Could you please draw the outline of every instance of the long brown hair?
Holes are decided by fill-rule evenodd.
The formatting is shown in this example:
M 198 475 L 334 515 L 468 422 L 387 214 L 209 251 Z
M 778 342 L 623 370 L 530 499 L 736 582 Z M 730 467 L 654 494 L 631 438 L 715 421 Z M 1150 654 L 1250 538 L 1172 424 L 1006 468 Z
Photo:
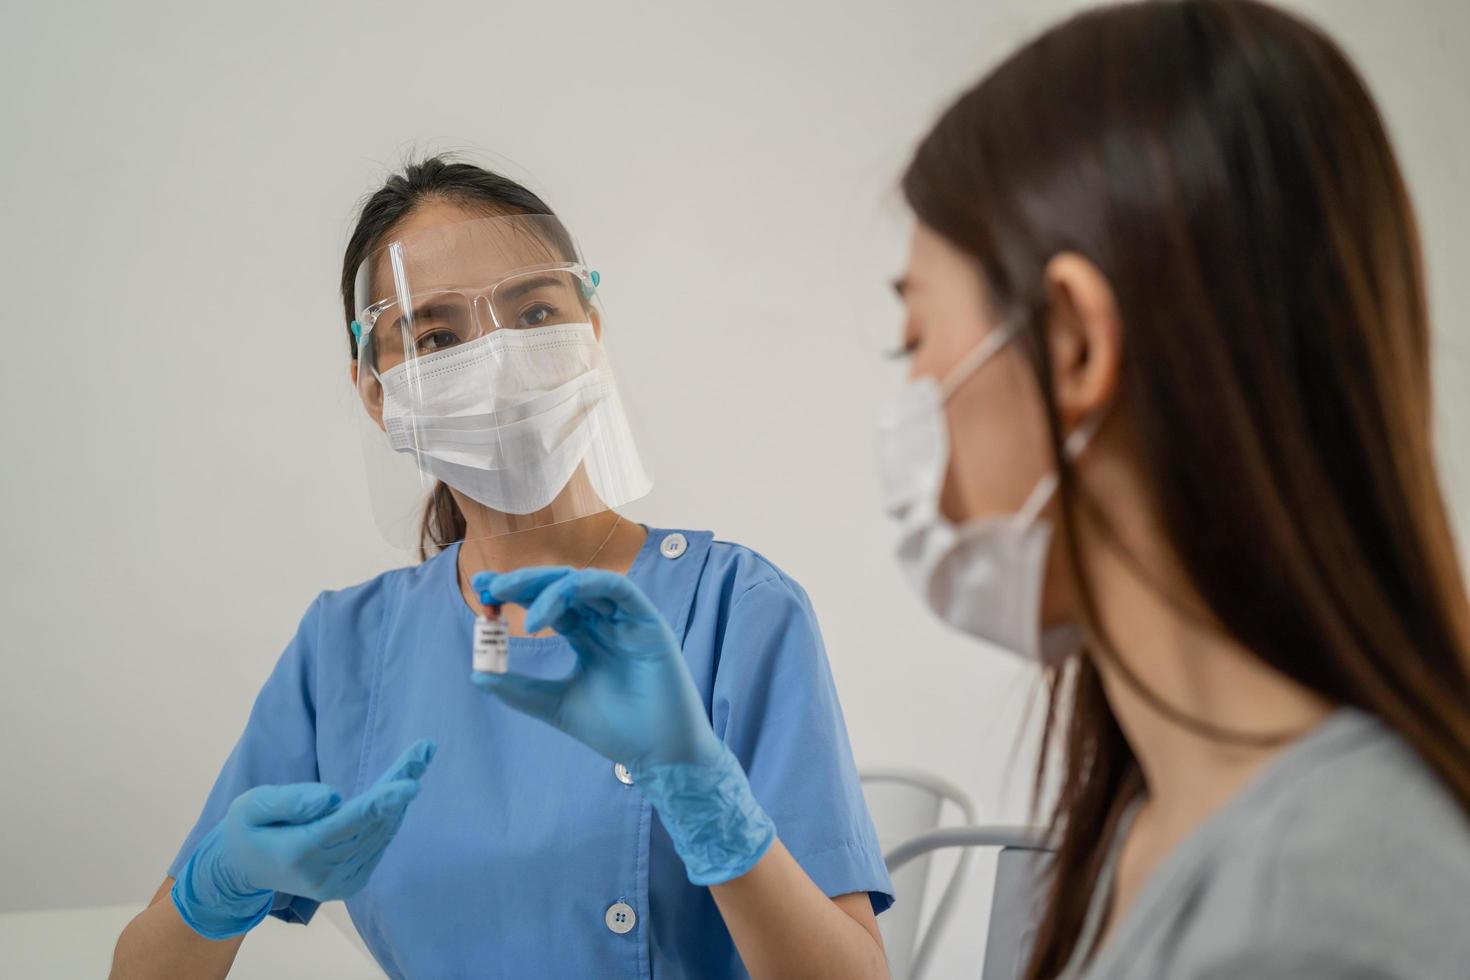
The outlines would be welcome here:
M 1050 381 L 1043 269 L 1064 250 L 1085 256 L 1107 275 L 1126 331 L 1120 394 L 1111 423 L 1128 426 L 1159 522 L 1189 582 L 1221 629 L 1271 667 L 1334 702 L 1369 711 L 1402 736 L 1470 812 L 1470 614 L 1432 455 L 1428 316 L 1417 231 L 1406 188 L 1371 95 L 1341 50 L 1321 32 L 1293 16 L 1253 0 L 1185 0 L 1109 6 L 1081 14 L 1027 43 L 958 100 L 924 139 L 902 181 L 917 218 L 974 258 L 990 289 L 1029 323 L 1022 341 L 1044 395 L 1061 483 L 1061 542 L 1076 557 L 1078 518 L 1097 520 L 1066 464 Z M 1144 788 L 1139 766 L 1104 695 L 1096 662 L 1118 656 L 1099 625 L 1090 586 L 1076 558 L 1069 565 L 1097 641 L 1086 655 L 1050 672 L 1047 741 L 1061 740 L 1064 770 L 1051 824 L 1056 853 L 1028 978 L 1054 978 L 1076 952 L 1087 906 L 1120 814 Z
M 417 208 L 429 201 L 449 201 L 486 216 L 553 214 L 550 208 L 537 194 L 508 177 L 442 154 L 407 163 L 362 202 L 356 224 L 345 249 L 339 286 L 345 319 L 343 325 L 352 359 L 358 358 L 357 339 L 350 326 L 360 312 L 354 309 L 356 272 L 363 260 L 387 240 L 394 229 Z M 446 484 L 441 481 L 435 485 L 427 501 L 420 528 L 419 547 L 422 559 L 465 537 L 466 519 Z M 549 243 L 568 259 L 575 258 L 575 247 L 569 238 Z

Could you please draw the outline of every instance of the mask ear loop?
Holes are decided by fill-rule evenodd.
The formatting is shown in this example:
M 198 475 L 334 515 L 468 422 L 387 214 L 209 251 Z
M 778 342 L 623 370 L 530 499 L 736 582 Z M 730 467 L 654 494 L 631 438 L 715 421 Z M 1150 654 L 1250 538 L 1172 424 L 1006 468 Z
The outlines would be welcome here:
M 1106 407 L 1086 418 L 1065 438 L 1062 448 L 1063 457 L 1069 462 L 1076 461 L 1092 441 L 1108 413 Z M 1059 485 L 1059 475 L 1054 470 L 1040 481 L 1015 517 L 1025 527 L 1035 522 L 1056 491 Z
M 949 371 L 939 385 L 941 402 L 947 401 L 958 388 L 972 375 L 1018 335 L 1021 326 L 1018 322 L 1010 321 L 999 326 L 973 348 L 954 368 Z
M 940 402 L 945 403 L 964 382 L 1003 348 L 1015 339 L 1021 330 L 1022 320 L 1018 317 L 1007 320 L 979 343 L 947 374 L 939 386 Z M 1053 496 L 1059 484 L 1059 475 L 1053 471 L 1041 479 L 1014 518 L 1024 526 L 1028 526 L 1034 522 Z M 1105 407 L 1081 422 L 1063 442 L 1063 455 L 1070 461 L 1077 459 L 1094 437 L 1107 413 Z

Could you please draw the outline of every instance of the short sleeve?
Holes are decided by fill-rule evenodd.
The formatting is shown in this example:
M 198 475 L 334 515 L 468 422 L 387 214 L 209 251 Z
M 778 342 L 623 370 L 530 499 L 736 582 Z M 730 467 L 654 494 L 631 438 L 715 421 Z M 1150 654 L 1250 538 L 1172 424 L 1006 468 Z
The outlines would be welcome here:
M 774 576 L 751 585 L 733 601 L 721 648 L 711 707 L 714 728 L 745 768 L 755 797 L 772 818 L 783 844 L 818 886 L 829 896 L 868 891 L 876 914 L 893 903 L 893 890 L 861 789 L 837 693 L 815 615 L 803 590 L 789 579 Z
M 167 875 L 177 878 L 205 835 L 218 824 L 235 798 L 254 786 L 318 781 L 315 729 L 316 676 L 315 662 L 321 603 L 320 596 L 309 609 L 256 698 L 245 728 L 216 780 L 199 817 L 170 866 Z M 288 922 L 308 923 L 319 903 L 310 899 L 277 893 L 271 914 Z

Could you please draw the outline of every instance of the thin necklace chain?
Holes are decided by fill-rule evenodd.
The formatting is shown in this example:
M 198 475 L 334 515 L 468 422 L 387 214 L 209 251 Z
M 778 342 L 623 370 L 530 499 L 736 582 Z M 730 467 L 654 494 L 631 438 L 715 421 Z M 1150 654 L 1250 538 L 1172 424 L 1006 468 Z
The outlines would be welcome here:
M 581 565 L 581 569 L 588 570 L 605 549 L 620 526 L 621 522 L 621 515 L 617 514 L 614 523 L 606 536 L 598 547 L 586 561 Z M 462 569 L 457 560 L 456 565 L 457 576 L 462 589 L 469 584 Z
M 581 567 L 585 569 L 589 568 L 600 555 L 608 544 L 621 523 L 621 515 L 616 515 L 614 523 L 606 536 L 593 554 Z

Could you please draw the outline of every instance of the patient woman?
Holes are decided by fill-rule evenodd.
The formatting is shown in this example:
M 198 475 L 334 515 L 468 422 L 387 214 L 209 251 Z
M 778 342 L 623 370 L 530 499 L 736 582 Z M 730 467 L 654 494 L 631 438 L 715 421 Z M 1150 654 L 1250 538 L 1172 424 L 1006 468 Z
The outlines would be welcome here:
M 1161 980 L 1359 977 L 1448 980 L 1470 976 L 1470 611 L 1434 461 L 1430 326 L 1417 227 L 1402 175 L 1372 97 L 1342 51 L 1318 30 L 1284 11 L 1246 0 L 1192 0 L 1103 7 L 1066 21 L 1017 50 L 956 102 L 921 143 L 902 184 L 918 222 L 902 287 L 912 379 L 883 430 L 890 505 L 901 521 L 899 560 L 934 610 L 959 629 L 1047 662 L 1054 687 L 1056 785 L 1052 863 L 1026 977 Z

